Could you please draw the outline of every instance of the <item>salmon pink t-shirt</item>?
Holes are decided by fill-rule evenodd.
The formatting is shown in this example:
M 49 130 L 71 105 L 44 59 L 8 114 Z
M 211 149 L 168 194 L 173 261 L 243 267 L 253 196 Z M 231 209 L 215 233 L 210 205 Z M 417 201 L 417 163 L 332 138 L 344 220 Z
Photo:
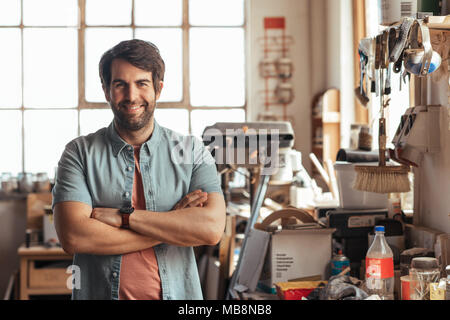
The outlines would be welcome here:
M 153 247 L 143 250 L 122 255 L 120 277 L 119 300 L 161 300 L 161 284 L 156 256 Z M 133 184 L 132 201 L 132 206 L 137 210 L 146 210 L 146 206 L 144 193 L 141 173 L 139 163 L 139 158 L 140 146 L 134 146 L 134 152 L 135 168 Z

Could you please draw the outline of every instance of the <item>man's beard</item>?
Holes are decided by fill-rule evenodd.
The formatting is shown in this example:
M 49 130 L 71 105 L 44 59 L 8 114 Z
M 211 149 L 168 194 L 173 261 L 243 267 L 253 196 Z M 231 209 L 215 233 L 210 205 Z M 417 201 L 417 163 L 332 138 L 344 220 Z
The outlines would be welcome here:
M 150 103 L 145 102 L 138 105 L 144 105 L 144 109 L 142 113 L 139 117 L 132 115 L 128 115 L 123 113 L 122 109 L 125 105 L 130 103 L 121 102 L 117 105 L 112 105 L 112 109 L 116 123 L 119 127 L 125 130 L 132 131 L 137 131 L 143 128 L 149 124 L 153 116 L 156 104 L 156 102 Z

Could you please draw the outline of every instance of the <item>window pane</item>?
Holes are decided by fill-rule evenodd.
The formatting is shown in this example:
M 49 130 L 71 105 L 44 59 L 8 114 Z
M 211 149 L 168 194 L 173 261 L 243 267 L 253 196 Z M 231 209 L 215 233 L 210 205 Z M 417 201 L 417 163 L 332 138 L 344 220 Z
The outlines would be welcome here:
M 135 19 L 135 25 L 144 26 L 180 26 L 182 22 L 182 0 L 166 0 L 162 1 L 158 0 L 135 0 L 135 7 L 134 11 Z
M 25 172 L 47 172 L 51 179 L 54 177 L 55 169 L 65 147 L 65 145 L 77 136 L 77 110 L 32 110 L 30 111 L 25 111 L 24 119 L 25 131 Z
M 131 25 L 131 0 L 86 0 L 86 25 Z
M 2 0 L 0 3 L 0 25 L 19 25 L 20 23 L 20 8 L 21 10 L 20 0 Z
M 174 131 L 185 135 L 189 134 L 189 126 L 188 111 L 185 109 L 160 109 L 157 107 L 155 111 L 155 118 L 158 123 L 162 126 L 166 127 Z
M 245 102 L 244 47 L 244 34 L 243 29 L 239 28 L 234 29 L 216 28 L 212 29 L 204 28 L 194 28 L 190 30 L 190 70 L 191 92 L 191 103 L 195 106 L 243 106 Z
M 10 172 L 14 175 L 22 171 L 22 126 L 21 111 L 10 111 L 4 110 L 0 112 L 0 138 L 0 150 L 5 151 L 0 158 L 0 172 Z
M 8 50 L 0 50 L 0 68 L 2 76 L 0 78 L 0 88 L 8 88 L 6 89 L 0 90 L 0 107 L 9 107 L 7 108 L 21 107 L 22 100 L 21 81 L 21 36 L 20 29 L 13 28 L 11 29 L 8 28 L 4 29 L 0 29 L 0 43 L 8 44 Z
M 86 28 L 85 55 L 85 72 L 86 100 L 92 102 L 106 102 L 102 89 L 99 75 L 98 66 L 100 59 L 104 52 L 108 50 L 120 42 L 120 41 L 132 39 L 132 32 L 131 28 Z
M 166 29 L 162 28 L 154 29 L 149 29 L 137 28 L 135 34 L 136 38 L 149 41 L 155 44 L 159 49 L 162 57 L 165 63 L 165 68 L 164 85 L 159 102 L 172 101 L 181 101 L 183 92 L 182 87 L 183 72 L 182 63 L 182 33 L 181 29 L 172 29 L 174 28 Z
M 81 135 L 85 135 L 93 133 L 102 128 L 109 126 L 113 118 L 113 112 L 109 109 L 93 109 L 89 110 L 80 110 L 80 131 Z
M 229 110 L 225 109 L 219 110 L 196 110 L 192 111 L 191 116 L 191 122 L 192 134 L 196 136 L 201 137 L 205 127 L 212 125 L 218 122 L 245 122 L 245 113 L 244 109 L 233 109 Z
M 28 28 L 24 30 L 24 105 L 31 108 L 40 107 L 76 107 L 78 103 L 78 76 L 77 65 L 78 61 L 77 48 L 77 32 L 75 28 Z
M 189 0 L 189 21 L 191 25 L 212 26 L 210 25 L 223 26 L 234 26 L 243 25 L 244 21 L 244 0 Z
M 23 17 L 24 25 L 39 26 L 77 26 L 78 22 L 78 7 L 77 0 L 23 0 Z

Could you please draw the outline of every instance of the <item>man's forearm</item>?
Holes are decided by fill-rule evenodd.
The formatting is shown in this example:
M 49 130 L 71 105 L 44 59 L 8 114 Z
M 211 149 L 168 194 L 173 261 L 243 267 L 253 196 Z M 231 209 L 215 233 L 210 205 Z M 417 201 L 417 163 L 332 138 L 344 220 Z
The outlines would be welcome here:
M 195 207 L 197 208 L 188 208 L 166 212 L 156 212 L 141 210 L 136 210 L 130 217 L 130 228 L 138 233 L 158 240 L 165 243 L 182 246 L 214 245 L 219 241 L 223 233 L 224 225 L 220 216 L 218 218 L 213 216 L 221 215 L 221 213 L 213 212 L 211 209 Z
M 161 243 L 161 242 L 130 230 L 122 229 L 113 227 L 91 218 L 86 218 L 80 221 L 76 229 L 71 232 L 68 248 L 69 253 L 82 253 L 102 255 L 107 255 L 124 254 L 149 248 Z

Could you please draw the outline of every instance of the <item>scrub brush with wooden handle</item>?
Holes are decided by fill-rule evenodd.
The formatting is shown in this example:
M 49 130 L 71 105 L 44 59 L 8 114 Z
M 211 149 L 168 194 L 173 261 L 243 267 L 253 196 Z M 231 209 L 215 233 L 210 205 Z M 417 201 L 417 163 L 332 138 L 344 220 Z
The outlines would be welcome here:
M 379 121 L 379 162 L 378 166 L 355 166 L 355 170 L 357 174 L 353 187 L 355 190 L 379 193 L 398 193 L 410 191 L 410 185 L 408 176 L 409 168 L 406 166 L 386 165 L 386 122 L 384 116 L 384 107 L 388 106 L 389 100 L 388 100 L 385 106 L 383 100 L 383 94 L 381 100 L 382 107 L 381 114 Z

